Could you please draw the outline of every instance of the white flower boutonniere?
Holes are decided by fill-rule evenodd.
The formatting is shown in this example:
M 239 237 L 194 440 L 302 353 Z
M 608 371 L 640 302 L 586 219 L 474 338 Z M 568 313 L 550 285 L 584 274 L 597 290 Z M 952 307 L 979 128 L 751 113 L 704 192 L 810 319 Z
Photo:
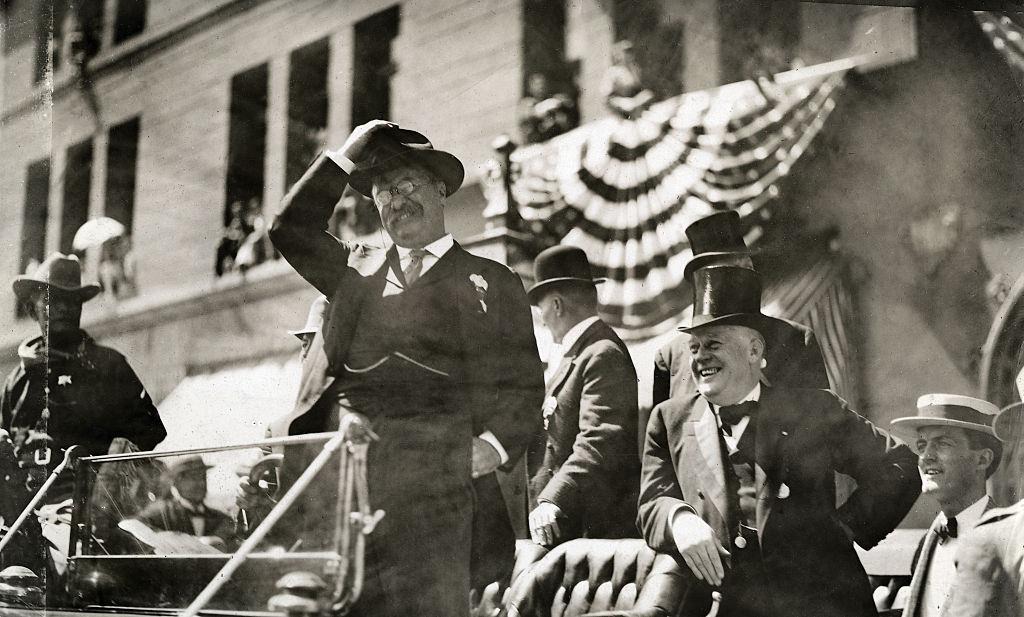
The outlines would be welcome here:
M 488 283 L 482 275 L 474 273 L 469 276 L 469 280 L 477 294 L 479 303 L 483 313 L 487 313 L 487 305 L 484 298 L 488 289 Z

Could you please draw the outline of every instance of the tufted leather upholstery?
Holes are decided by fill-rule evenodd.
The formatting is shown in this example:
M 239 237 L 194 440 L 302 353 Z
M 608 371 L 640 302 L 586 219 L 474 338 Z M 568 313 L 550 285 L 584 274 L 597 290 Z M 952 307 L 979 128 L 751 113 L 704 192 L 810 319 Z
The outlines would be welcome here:
M 625 615 L 636 617 L 665 617 L 674 614 L 683 599 L 685 585 L 682 573 L 671 556 L 657 555 L 642 540 L 577 539 L 560 545 L 515 577 L 504 602 L 507 617 L 575 617 L 586 614 Z
M 492 582 L 482 589 L 472 589 L 470 597 L 471 617 L 493 617 L 498 614 L 508 600 L 510 588 L 510 581 L 516 581 L 520 575 L 548 553 L 547 549 L 536 544 L 529 540 L 516 540 L 515 553 L 515 558 L 512 571 L 509 580 L 505 580 Z

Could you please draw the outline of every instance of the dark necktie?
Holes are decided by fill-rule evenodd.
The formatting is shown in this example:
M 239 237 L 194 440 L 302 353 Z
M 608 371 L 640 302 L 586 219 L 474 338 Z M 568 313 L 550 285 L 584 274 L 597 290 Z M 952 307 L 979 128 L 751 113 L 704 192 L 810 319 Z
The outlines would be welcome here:
M 940 525 L 937 531 L 939 538 L 943 543 L 951 538 L 956 538 L 958 534 L 958 524 L 956 518 L 952 517 L 947 519 L 946 522 Z
M 409 261 L 403 270 L 403 273 L 407 287 L 412 286 L 421 275 L 423 268 L 423 259 L 428 252 L 424 249 L 412 249 L 409 253 Z
M 739 423 L 744 417 L 751 416 L 756 412 L 758 405 L 758 401 L 746 401 L 737 405 L 721 406 L 718 411 L 719 416 L 722 422 L 723 429 L 727 434 L 732 435 L 732 427 Z

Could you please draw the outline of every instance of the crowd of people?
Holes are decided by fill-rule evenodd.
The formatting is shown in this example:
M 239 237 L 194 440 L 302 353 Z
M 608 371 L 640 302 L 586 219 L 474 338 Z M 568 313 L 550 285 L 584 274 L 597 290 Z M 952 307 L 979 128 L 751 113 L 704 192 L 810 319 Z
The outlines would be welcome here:
M 598 284 L 584 250 L 558 245 L 539 253 L 529 289 L 505 265 L 468 253 L 445 229 L 445 202 L 464 182 L 463 164 L 419 133 L 382 120 L 357 127 L 341 148 L 320 155 L 287 195 L 268 233 L 274 247 L 319 294 L 302 329 L 291 332 L 302 341 L 302 380 L 294 410 L 269 428 L 274 437 L 335 430 L 349 410 L 368 416 L 379 439 L 369 450 L 370 502 L 387 513 L 367 539 L 365 582 L 355 612 L 376 615 L 467 615 L 470 590 L 511 572 L 516 538 L 496 472 L 511 472 L 524 457 L 531 541 L 549 548 L 576 538 L 643 537 L 652 549 L 674 556 L 690 588 L 679 614 L 737 617 L 769 615 L 869 615 L 902 601 L 907 617 L 1020 614 L 1024 505 L 1000 509 L 984 492 L 1022 407 L 999 408 L 970 396 L 926 392 L 913 415 L 896 419 L 888 431 L 867 421 L 830 390 L 822 355 L 812 329 L 762 313 L 762 284 L 733 211 L 702 218 L 685 230 L 694 254 L 684 273 L 694 288 L 693 312 L 676 339 L 657 354 L 651 420 L 640 427 L 636 372 L 628 348 L 598 314 Z M 5 441 L 3 517 L 8 522 L 68 446 L 99 455 L 125 440 L 146 451 L 166 436 L 155 405 L 122 355 L 94 343 L 79 326 L 82 305 L 99 291 L 82 283 L 78 260 L 58 254 L 13 284 L 42 331 L 19 350 L 21 364 L 7 380 L 0 405 Z M 122 528 L 155 547 L 162 531 L 195 536 L 206 546 L 226 548 L 239 537 L 230 517 L 205 505 L 207 464 L 192 456 L 169 467 L 166 492 L 128 514 Z M 898 598 L 878 598 L 853 547 L 873 548 L 900 523 L 923 490 L 942 510 L 922 540 L 909 588 Z M 327 467 L 317 482 L 325 490 L 307 491 L 270 540 L 315 549 L 329 542 L 336 480 Z M 346 185 L 374 202 L 392 247 L 345 243 L 328 233 L 330 217 Z M 236 503 L 246 519 L 257 520 L 273 506 L 265 492 L 243 477 Z M 285 448 L 280 481 L 285 488 L 305 469 L 320 446 L 298 445 Z M 546 376 L 537 351 L 531 305 L 561 351 Z M 47 567 L 35 527 L 28 530 L 18 553 L 33 568 Z M 853 477 L 857 488 L 837 504 L 836 473 Z

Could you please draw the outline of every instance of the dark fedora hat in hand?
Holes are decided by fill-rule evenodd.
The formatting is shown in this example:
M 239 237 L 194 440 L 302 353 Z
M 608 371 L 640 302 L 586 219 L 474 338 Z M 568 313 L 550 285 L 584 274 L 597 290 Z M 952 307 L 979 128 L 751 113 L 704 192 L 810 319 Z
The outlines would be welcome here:
M 543 250 L 536 258 L 534 264 L 535 284 L 528 289 L 528 295 L 530 302 L 534 304 L 538 302 L 543 291 L 557 284 L 582 284 L 595 285 L 603 282 L 607 279 L 593 277 L 590 263 L 584 251 L 578 247 L 563 245 L 559 245 Z
M 751 252 L 745 243 L 740 216 L 736 211 L 729 210 L 712 214 L 697 220 L 690 224 L 685 230 L 693 255 L 692 259 L 684 266 L 684 277 L 689 281 L 696 269 L 714 265 L 734 265 L 722 262 L 725 257 L 749 256 Z
M 455 193 L 464 181 L 465 170 L 458 158 L 447 152 L 435 149 L 432 143 L 422 134 L 418 132 L 393 126 L 382 128 L 374 133 L 366 149 L 364 160 L 355 162 L 356 166 L 349 178 L 349 185 L 366 197 L 372 197 L 372 181 L 374 177 L 405 164 L 413 164 L 422 167 L 435 175 L 445 183 L 447 196 Z
M 993 423 L 999 410 L 997 406 L 987 401 L 973 397 L 953 394 L 931 393 L 919 397 L 917 404 L 917 415 L 892 419 L 891 426 L 892 432 L 908 443 L 913 443 L 917 436 L 917 429 L 928 426 L 949 426 L 979 432 L 990 436 L 994 435 Z
M 764 315 L 761 311 L 762 282 L 758 273 L 750 269 L 736 266 L 708 266 L 697 270 L 694 274 L 694 293 L 693 314 L 689 325 L 680 327 L 679 330 L 689 333 L 700 328 L 716 325 L 739 325 L 755 329 L 767 338 L 775 318 Z
M 13 289 L 17 297 L 23 301 L 30 301 L 37 292 L 61 293 L 75 296 L 82 302 L 92 299 L 100 292 L 100 287 L 95 284 L 82 285 L 81 276 L 81 264 L 76 255 L 65 255 L 59 252 L 51 254 L 31 275 L 24 275 L 16 277 L 12 284 Z

